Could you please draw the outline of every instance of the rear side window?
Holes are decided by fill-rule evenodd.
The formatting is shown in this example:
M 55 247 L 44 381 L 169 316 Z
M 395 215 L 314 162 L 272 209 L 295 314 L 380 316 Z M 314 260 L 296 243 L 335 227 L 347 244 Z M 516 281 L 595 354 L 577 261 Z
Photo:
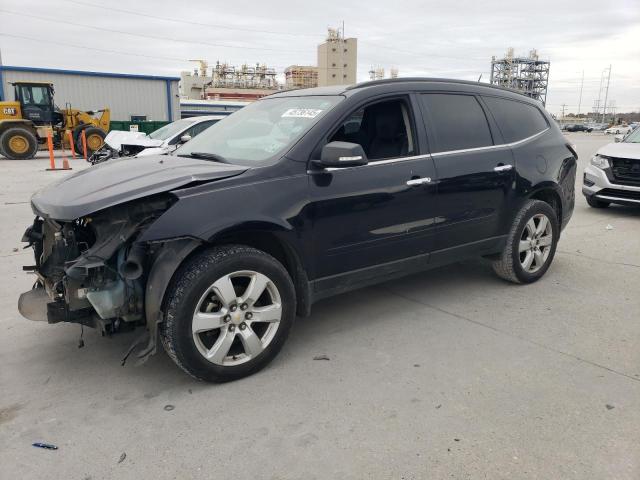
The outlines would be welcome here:
M 505 142 L 509 143 L 524 139 L 534 135 L 544 130 L 548 127 L 547 123 L 543 115 L 536 107 L 524 103 L 496 97 L 482 97 L 495 119 L 503 135 Z
M 491 146 L 493 141 L 484 111 L 475 97 L 471 95 L 451 94 L 434 94 L 421 94 L 421 101 L 426 109 L 428 121 L 428 128 L 430 135 L 431 150 L 433 153 Z

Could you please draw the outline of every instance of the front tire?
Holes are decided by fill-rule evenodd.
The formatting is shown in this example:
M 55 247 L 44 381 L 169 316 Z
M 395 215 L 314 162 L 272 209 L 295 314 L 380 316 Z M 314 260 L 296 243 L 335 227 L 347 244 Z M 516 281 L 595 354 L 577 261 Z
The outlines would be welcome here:
M 548 203 L 538 200 L 528 200 L 517 214 L 507 238 L 506 246 L 498 259 L 493 262 L 493 269 L 498 276 L 514 283 L 531 283 L 537 281 L 546 273 L 554 257 L 560 232 L 559 224 L 556 212 Z
M 603 201 L 598 199 L 593 196 L 589 196 L 591 197 L 585 197 L 587 202 L 590 207 L 595 208 L 601 209 L 606 208 L 610 206 L 610 202 Z
M 179 367 L 197 379 L 212 382 L 225 382 L 251 375 L 266 366 L 277 354 L 284 344 L 295 318 L 296 298 L 293 283 L 284 266 L 269 254 L 253 248 L 239 245 L 212 248 L 195 255 L 180 268 L 167 294 L 164 320 L 160 326 L 160 335 L 166 351 Z
M 12 160 L 32 159 L 38 151 L 38 140 L 34 132 L 27 128 L 22 126 L 15 126 L 5 130 L 0 137 L 0 150 L 5 157 Z

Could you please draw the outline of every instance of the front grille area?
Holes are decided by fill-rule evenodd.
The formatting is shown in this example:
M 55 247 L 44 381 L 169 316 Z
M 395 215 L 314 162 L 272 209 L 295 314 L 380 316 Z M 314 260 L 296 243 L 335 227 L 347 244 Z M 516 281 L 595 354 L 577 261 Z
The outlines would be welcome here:
M 640 160 L 623 158 L 610 158 L 612 175 L 615 183 L 640 186 Z
M 619 198 L 624 199 L 636 200 L 640 201 L 640 191 L 631 191 L 615 189 L 606 188 L 597 192 L 597 196 L 606 196 Z

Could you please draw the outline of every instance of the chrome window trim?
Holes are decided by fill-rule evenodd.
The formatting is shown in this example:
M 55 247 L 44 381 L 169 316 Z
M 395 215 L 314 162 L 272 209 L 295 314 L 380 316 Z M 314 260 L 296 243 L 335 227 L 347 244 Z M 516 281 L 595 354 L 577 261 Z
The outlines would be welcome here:
M 434 157 L 446 155 L 458 154 L 472 152 L 489 150 L 506 147 L 511 148 L 527 142 L 536 138 L 548 131 L 551 127 L 547 127 L 547 128 L 533 135 L 520 140 L 514 142 L 501 144 L 482 147 L 478 147 L 466 149 L 454 150 L 441 152 L 437 152 L 430 154 Z
M 321 170 L 308 170 L 307 173 L 312 174 L 314 173 L 329 172 L 344 170 L 348 170 L 354 168 L 361 168 L 379 165 L 383 165 L 421 159 L 425 158 L 468 153 L 486 151 L 495 149 L 510 148 L 523 144 L 540 136 L 550 130 L 550 127 L 549 127 L 533 135 L 514 142 L 488 146 L 440 152 L 404 157 L 400 157 L 396 158 L 371 162 L 364 165 L 349 167 L 328 167 Z

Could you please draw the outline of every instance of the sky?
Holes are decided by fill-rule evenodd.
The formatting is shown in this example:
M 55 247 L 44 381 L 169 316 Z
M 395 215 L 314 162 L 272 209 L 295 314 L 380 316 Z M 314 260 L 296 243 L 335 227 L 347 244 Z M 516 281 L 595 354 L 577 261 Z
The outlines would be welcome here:
M 212 66 L 218 60 L 238 65 L 264 63 L 282 72 L 288 64 L 315 65 L 316 46 L 324 40 L 328 27 L 345 26 L 346 37 L 358 37 L 358 80 L 367 80 L 370 67 L 398 68 L 400 76 L 422 76 L 477 80 L 488 81 L 492 56 L 501 57 L 513 46 L 517 55 L 526 56 L 531 49 L 537 49 L 540 58 L 551 62 L 547 109 L 557 115 L 565 104 L 566 113 L 578 111 L 583 71 L 584 77 L 581 112 L 589 111 L 598 95 L 603 71 L 611 65 L 609 97 L 618 112 L 640 111 L 640 0 L 540 0 L 533 2 L 410 0 L 352 2 L 345 0 L 304 1 L 296 0 L 249 1 L 163 0 L 0 0 L 0 52 L 3 64 L 8 65 L 177 76 L 182 71 L 196 68 L 191 59 L 207 59 Z

